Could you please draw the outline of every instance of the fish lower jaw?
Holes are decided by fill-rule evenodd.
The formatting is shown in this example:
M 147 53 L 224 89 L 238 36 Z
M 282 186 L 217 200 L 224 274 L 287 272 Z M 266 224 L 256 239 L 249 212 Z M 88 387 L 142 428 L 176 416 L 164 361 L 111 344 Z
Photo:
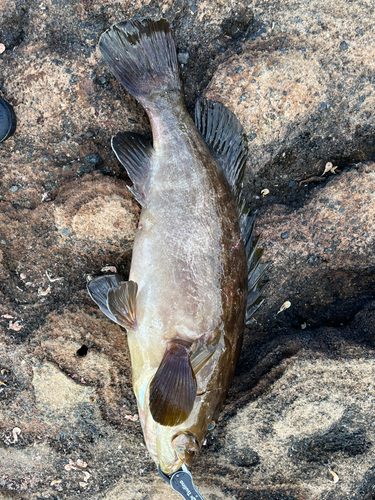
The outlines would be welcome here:
M 157 462 L 164 474 L 168 476 L 170 476 L 176 472 L 181 468 L 184 463 L 184 461 L 180 459 L 177 455 L 173 463 L 171 463 L 165 464 L 161 462 Z

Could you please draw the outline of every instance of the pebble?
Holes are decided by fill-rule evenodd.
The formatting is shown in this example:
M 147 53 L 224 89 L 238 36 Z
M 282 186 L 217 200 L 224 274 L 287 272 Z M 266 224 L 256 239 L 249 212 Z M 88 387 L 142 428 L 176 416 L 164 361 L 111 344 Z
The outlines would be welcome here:
M 93 169 L 101 165 L 102 165 L 103 161 L 101 157 L 98 153 L 89 153 L 91 154 L 87 154 L 83 159 L 83 162 L 85 166 Z
M 344 51 L 348 50 L 349 46 L 346 41 L 342 41 L 340 44 L 340 51 Z
M 188 52 L 182 52 L 178 53 L 178 60 L 180 64 L 186 64 L 188 62 L 189 54 Z

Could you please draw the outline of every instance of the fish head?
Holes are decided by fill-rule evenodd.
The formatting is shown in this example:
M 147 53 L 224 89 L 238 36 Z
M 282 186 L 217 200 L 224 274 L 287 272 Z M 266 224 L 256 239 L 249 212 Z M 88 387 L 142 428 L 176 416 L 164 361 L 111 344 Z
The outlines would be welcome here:
M 165 474 L 170 476 L 175 472 L 180 469 L 183 464 L 190 465 L 192 462 L 196 454 L 198 454 L 200 447 L 197 439 L 193 433 L 186 429 L 177 430 L 174 428 L 160 427 L 157 438 L 157 447 L 158 461 L 161 469 Z

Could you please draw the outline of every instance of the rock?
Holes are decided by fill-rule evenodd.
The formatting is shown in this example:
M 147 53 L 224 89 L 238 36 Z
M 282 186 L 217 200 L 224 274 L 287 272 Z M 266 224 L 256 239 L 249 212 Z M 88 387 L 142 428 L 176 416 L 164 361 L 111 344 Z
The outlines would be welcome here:
M 251 211 L 257 213 L 256 225 L 265 260 L 270 262 L 262 307 L 245 333 L 242 352 L 233 383 L 215 429 L 209 434 L 191 471 L 196 485 L 206 500 L 244 500 L 373 498 L 373 455 L 375 438 L 373 427 L 375 323 L 374 225 L 374 75 L 375 67 L 372 5 L 341 0 L 311 3 L 269 2 L 251 5 L 247 2 L 137 2 L 127 4 L 126 17 L 164 17 L 171 21 L 179 55 L 188 108 L 192 113 L 196 99 L 202 95 L 223 102 L 237 115 L 247 134 L 250 153 L 245 175 L 244 192 Z M 111 151 L 110 138 L 119 130 L 150 134 L 149 123 L 141 106 L 121 88 L 104 64 L 97 47 L 98 36 L 113 23 L 124 18 L 124 8 L 117 3 L 64 0 L 47 2 L 9 0 L 0 11 L 0 41 L 7 49 L 1 56 L 1 92 L 14 106 L 18 122 L 17 132 L 1 145 L 0 174 L 0 493 L 1 497 L 108 500 L 176 497 L 160 478 L 145 449 L 140 424 L 127 418 L 138 412 L 131 386 L 131 363 L 124 332 L 101 313 L 86 292 L 86 279 L 98 275 L 104 266 L 114 266 L 127 278 L 140 208 L 127 188 L 129 180 Z M 328 162 L 337 168 L 322 175 Z M 292 304 L 278 314 L 286 300 Z
M 178 53 L 178 60 L 180 64 L 186 64 L 188 62 L 189 54 L 188 52 L 180 52 L 182 53 Z
M 84 165 L 90 169 L 92 170 L 102 165 L 103 161 L 101 157 L 98 153 L 91 153 L 86 155 L 83 159 Z
M 95 177 L 87 177 L 81 182 L 68 184 L 65 189 L 61 190 L 54 203 L 54 213 L 55 223 L 59 233 L 62 237 L 61 246 L 73 245 L 76 252 L 82 254 L 94 252 L 124 252 L 130 249 L 135 234 L 139 213 L 139 209 L 135 203 L 129 199 L 128 191 L 125 184 L 111 178 L 99 176 Z

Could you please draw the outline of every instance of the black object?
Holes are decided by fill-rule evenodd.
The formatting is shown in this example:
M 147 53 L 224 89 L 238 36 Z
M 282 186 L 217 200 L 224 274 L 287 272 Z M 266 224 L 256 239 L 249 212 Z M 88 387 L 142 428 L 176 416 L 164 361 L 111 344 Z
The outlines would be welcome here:
M 11 136 L 15 132 L 16 126 L 16 116 L 12 106 L 0 97 L 0 143 L 4 141 Z
M 204 500 L 196 488 L 192 480 L 192 477 L 186 466 L 184 465 L 170 477 L 163 473 L 159 464 L 158 469 L 159 475 L 171 486 L 173 490 L 177 492 L 182 496 L 184 500 Z

